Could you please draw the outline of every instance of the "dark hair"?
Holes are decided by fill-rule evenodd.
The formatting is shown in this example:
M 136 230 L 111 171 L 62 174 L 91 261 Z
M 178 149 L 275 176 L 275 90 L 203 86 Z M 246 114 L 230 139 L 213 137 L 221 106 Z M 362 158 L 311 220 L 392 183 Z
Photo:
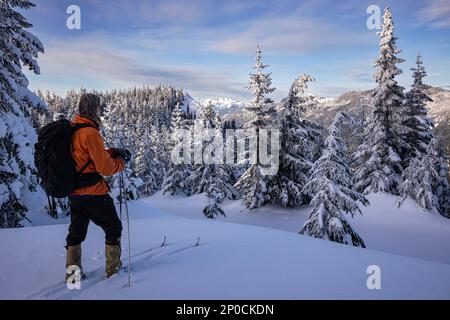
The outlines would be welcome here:
M 100 97 L 94 94 L 86 93 L 87 94 L 82 94 L 79 99 L 78 110 L 78 114 L 81 116 L 92 120 L 99 126 L 101 125 L 101 121 L 97 113 L 97 109 L 100 105 L 101 102 Z

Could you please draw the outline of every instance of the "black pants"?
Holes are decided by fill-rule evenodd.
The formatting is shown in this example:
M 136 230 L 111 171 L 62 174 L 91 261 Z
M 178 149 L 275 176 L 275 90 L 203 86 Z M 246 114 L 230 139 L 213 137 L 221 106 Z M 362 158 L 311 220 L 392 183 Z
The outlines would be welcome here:
M 87 234 L 89 222 L 91 220 L 105 231 L 105 241 L 107 244 L 114 245 L 119 244 L 122 230 L 122 224 L 117 214 L 112 198 L 108 195 L 104 195 L 98 196 L 90 195 L 88 196 L 75 196 L 69 197 L 70 201 L 71 221 L 69 228 L 69 233 L 66 239 L 67 246 L 72 246 L 80 244 L 85 240 Z

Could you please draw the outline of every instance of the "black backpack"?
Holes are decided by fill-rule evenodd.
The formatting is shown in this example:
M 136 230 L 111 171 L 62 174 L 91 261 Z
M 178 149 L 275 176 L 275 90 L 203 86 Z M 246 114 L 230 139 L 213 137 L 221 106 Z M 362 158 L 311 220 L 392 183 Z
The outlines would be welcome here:
M 91 162 L 91 159 L 85 164 L 79 172 L 76 171 L 75 162 L 71 154 L 72 135 L 77 130 L 87 127 L 94 127 L 93 125 L 87 124 L 78 124 L 73 127 L 67 119 L 62 119 L 44 126 L 39 132 L 38 141 L 35 145 L 34 161 L 40 178 L 40 183 L 42 187 L 48 195 L 57 198 L 62 198 L 66 197 L 78 188 L 90 186 L 95 184 L 102 180 L 101 174 L 93 173 L 83 174 L 83 172 Z

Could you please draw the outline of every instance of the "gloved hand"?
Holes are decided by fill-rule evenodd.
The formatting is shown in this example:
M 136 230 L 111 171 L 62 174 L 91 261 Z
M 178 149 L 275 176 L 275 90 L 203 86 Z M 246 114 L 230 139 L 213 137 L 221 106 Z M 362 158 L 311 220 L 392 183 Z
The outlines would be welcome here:
M 122 148 L 118 148 L 120 149 L 117 149 L 118 156 L 123 158 L 127 163 L 131 160 L 131 153 L 128 149 Z
M 116 158 L 119 157 L 123 158 L 126 162 L 129 162 L 131 159 L 131 153 L 128 149 L 122 148 L 109 148 L 108 150 L 112 158 Z

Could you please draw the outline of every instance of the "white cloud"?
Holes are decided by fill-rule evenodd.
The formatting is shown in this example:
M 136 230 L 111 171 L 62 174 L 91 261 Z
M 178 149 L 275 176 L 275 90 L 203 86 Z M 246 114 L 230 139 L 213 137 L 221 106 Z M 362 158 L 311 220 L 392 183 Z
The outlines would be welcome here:
M 450 28 L 450 0 L 432 0 L 427 2 L 425 6 L 419 10 L 418 15 L 419 22 L 422 24 L 428 24 L 432 28 L 437 29 L 441 29 Z
M 113 46 L 103 37 L 90 37 L 82 40 L 74 41 L 59 40 L 48 43 L 46 47 L 46 53 L 39 58 L 42 70 L 46 70 L 42 75 L 44 81 L 48 83 L 47 77 L 54 79 L 65 77 L 73 79 L 80 79 L 84 82 L 93 82 L 106 84 L 113 88 L 117 88 L 144 84 L 151 85 L 167 84 L 186 89 L 191 92 L 203 96 L 211 96 L 226 95 L 238 98 L 247 97 L 247 92 L 244 88 L 244 84 L 233 81 L 231 75 L 184 65 L 180 66 L 174 65 L 169 66 L 156 62 L 152 64 L 139 59 L 133 52 L 119 49 Z
M 257 42 L 266 50 L 279 53 L 302 53 L 309 52 L 321 47 L 328 46 L 348 46 L 357 43 L 366 43 L 371 34 L 364 32 L 356 32 L 348 30 L 344 30 L 340 27 L 329 22 L 305 16 L 292 15 L 283 17 L 264 17 L 241 25 L 239 31 L 230 36 L 220 39 L 213 45 L 212 49 L 224 53 L 252 53 Z

